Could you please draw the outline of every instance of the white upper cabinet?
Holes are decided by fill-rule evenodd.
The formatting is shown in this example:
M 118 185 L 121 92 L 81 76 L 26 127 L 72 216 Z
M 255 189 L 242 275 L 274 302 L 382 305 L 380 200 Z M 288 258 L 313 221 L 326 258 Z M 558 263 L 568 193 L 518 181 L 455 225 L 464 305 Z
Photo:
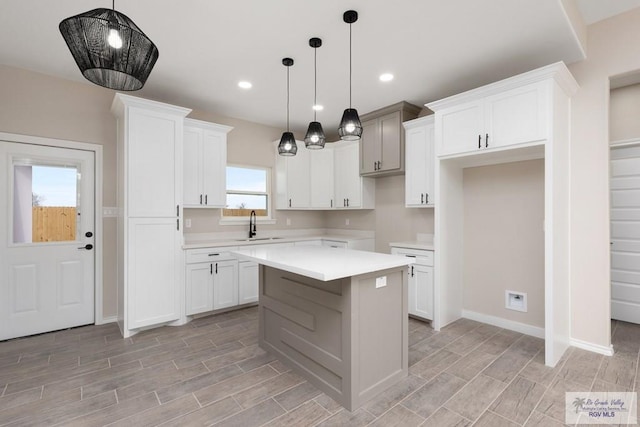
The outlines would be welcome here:
M 329 209 L 333 207 L 334 199 L 334 158 L 332 150 L 327 148 L 318 150 L 309 150 L 310 158 L 310 207 L 317 209 Z
M 497 88 L 494 93 L 485 90 L 480 92 L 474 97 L 472 92 L 465 93 L 460 102 L 451 101 L 452 105 L 436 111 L 436 134 L 440 135 L 439 139 L 438 156 L 444 156 L 483 151 L 524 144 L 543 143 L 548 137 L 549 133 L 547 116 L 552 112 L 548 93 L 551 89 L 547 82 L 537 82 L 506 90 Z
M 344 142 L 328 143 L 323 150 L 309 150 L 304 147 L 304 142 L 298 141 L 298 150 L 296 156 L 280 156 L 276 154 L 276 209 L 319 210 L 344 209 L 374 209 L 375 193 L 374 182 L 369 178 L 362 178 L 359 174 L 359 142 Z
M 227 152 L 227 133 L 233 129 L 231 127 L 190 119 L 184 119 L 184 190 L 183 194 L 185 207 L 223 208 L 226 203 L 226 174 Z
M 305 148 L 303 141 L 296 141 L 298 148 L 296 156 L 281 156 L 276 153 L 276 209 L 291 209 L 309 208 L 311 199 L 310 192 L 309 150 Z
M 335 195 L 334 208 L 341 209 L 373 209 L 375 206 L 375 184 L 372 178 L 364 178 L 360 176 L 359 171 L 360 141 L 353 142 L 338 142 L 333 144 L 334 163 L 335 173 Z
M 433 207 L 435 198 L 434 191 L 434 169 L 435 165 L 434 146 L 434 116 L 432 115 L 408 121 L 404 123 L 406 144 L 405 177 L 405 201 L 406 207 Z

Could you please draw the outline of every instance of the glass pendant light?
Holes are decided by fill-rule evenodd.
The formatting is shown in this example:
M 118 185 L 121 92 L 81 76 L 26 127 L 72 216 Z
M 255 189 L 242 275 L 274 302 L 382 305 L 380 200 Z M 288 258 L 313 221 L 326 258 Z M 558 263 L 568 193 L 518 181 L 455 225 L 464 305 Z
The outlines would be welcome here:
M 294 135 L 289 129 L 289 68 L 294 64 L 294 60 L 291 58 L 283 58 L 282 62 L 285 67 L 287 67 L 287 131 L 282 133 L 281 139 L 278 146 L 278 153 L 283 156 L 292 156 L 296 155 L 297 151 L 297 146 Z
M 126 91 L 140 90 L 144 85 L 158 58 L 159 54 L 157 47 L 130 18 L 121 13 L 115 11 L 115 5 L 113 0 L 111 9 L 99 8 L 74 16 L 64 19 L 59 25 L 59 29 L 76 63 L 84 77 L 93 83 L 110 89 Z
M 343 13 L 343 18 L 344 22 L 349 24 L 349 108 L 345 109 L 340 124 L 338 131 L 339 135 L 342 140 L 351 141 L 359 140 L 362 134 L 362 125 L 356 109 L 352 108 L 351 104 L 352 100 L 352 40 L 351 24 L 357 21 L 358 17 L 358 13 L 352 9 Z
M 316 117 L 317 95 L 317 48 L 322 45 L 322 39 L 313 37 L 309 40 L 309 44 L 314 50 L 314 102 L 313 106 L 314 114 L 314 119 L 309 125 L 306 135 L 304 139 L 306 148 L 311 149 L 320 149 L 324 148 L 326 139 L 321 123 L 317 121 Z

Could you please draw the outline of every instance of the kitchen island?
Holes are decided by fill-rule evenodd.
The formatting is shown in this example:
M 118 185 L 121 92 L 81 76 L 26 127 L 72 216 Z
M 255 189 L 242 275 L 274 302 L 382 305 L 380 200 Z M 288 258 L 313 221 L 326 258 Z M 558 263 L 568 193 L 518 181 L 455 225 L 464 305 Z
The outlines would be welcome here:
M 408 369 L 407 265 L 414 261 L 409 258 L 369 252 L 337 248 L 305 247 L 266 248 L 255 247 L 232 252 L 237 258 L 259 262 L 259 346 L 272 353 L 350 411 L 355 410 L 368 400 L 405 377 Z

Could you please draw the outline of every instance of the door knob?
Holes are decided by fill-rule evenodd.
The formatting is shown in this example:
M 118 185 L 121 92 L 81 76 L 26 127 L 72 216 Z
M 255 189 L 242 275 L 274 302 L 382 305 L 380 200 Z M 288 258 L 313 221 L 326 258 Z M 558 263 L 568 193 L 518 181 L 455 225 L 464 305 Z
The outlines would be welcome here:
M 88 239 L 89 238 L 93 236 L 93 233 L 90 231 L 89 231 L 85 233 L 85 235 Z
M 82 249 L 89 250 L 93 249 L 93 245 L 92 244 L 88 244 L 82 247 L 80 247 L 77 249 Z

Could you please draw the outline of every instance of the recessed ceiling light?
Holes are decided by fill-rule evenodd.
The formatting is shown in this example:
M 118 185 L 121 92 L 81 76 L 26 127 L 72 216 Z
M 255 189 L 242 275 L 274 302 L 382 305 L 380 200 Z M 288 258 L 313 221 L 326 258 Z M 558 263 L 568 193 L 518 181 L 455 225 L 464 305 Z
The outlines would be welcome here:
M 239 87 L 243 89 L 248 89 L 252 88 L 252 83 L 251 83 L 247 81 L 240 81 L 238 84 Z
M 321 105 L 317 104 L 312 107 L 313 109 L 313 110 L 317 111 L 321 111 L 325 108 Z
M 393 74 L 389 73 L 384 73 L 379 76 L 379 80 L 383 82 L 388 82 L 392 80 L 393 80 L 394 77 Z

